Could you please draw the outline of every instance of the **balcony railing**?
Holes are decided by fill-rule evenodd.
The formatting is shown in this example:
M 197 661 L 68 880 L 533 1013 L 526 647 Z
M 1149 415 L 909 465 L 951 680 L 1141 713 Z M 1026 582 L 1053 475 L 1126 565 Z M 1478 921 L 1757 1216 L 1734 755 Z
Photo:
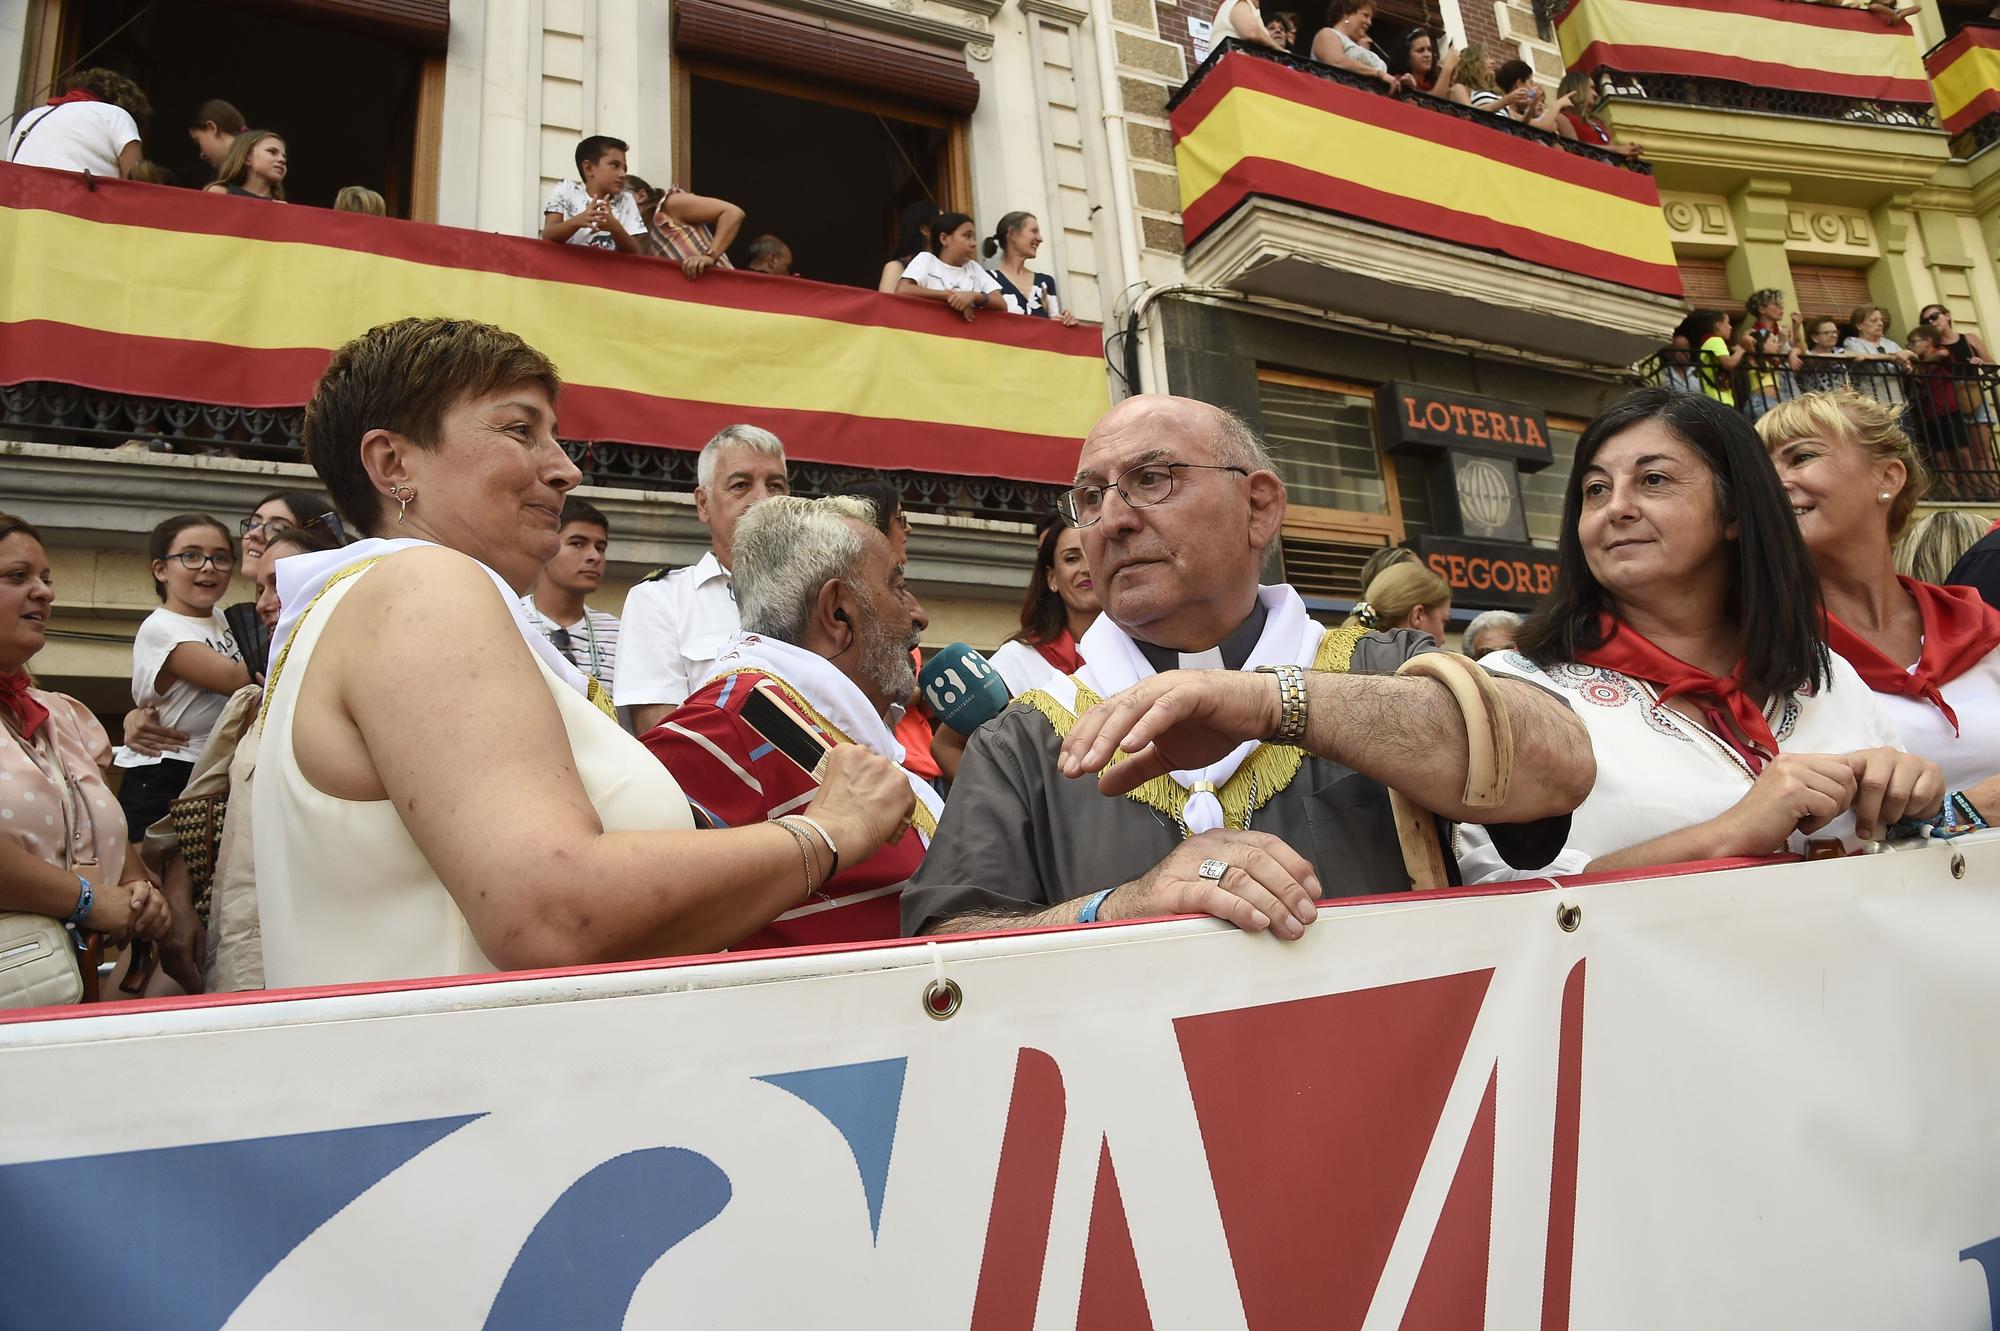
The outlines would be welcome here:
M 1919 364 L 1838 356 L 1804 356 L 1795 370 L 1789 358 L 1747 355 L 1733 370 L 1719 366 L 1709 353 L 1667 347 L 1640 364 L 1639 371 L 1645 381 L 1724 399 L 1753 420 L 1777 404 L 1810 392 L 1850 387 L 1901 411 L 1903 428 L 1917 444 L 1934 476 L 1931 499 L 2000 500 L 2000 446 L 1994 432 L 2000 421 L 2000 366 L 1943 362 Z
M 1936 122 L 1930 85 L 1909 25 L 1885 26 L 1868 10 L 1776 0 L 1691 0 L 1685 4 L 1653 0 L 1551 0 L 1560 42 L 1568 68 L 1599 73 L 1601 90 L 1611 96 L 1734 111 L 1760 112 L 1896 128 L 1932 128 Z
M 1923 61 L 1931 79 L 1938 110 L 1945 129 L 1952 134 L 1951 155 L 1963 159 L 1971 158 L 2000 138 L 2000 23 L 1972 22 L 1927 52 Z
M 1853 124 L 1916 129 L 1937 128 L 1936 109 L 1928 102 L 1881 101 L 1667 74 L 1632 73 L 1607 67 L 1592 71 L 1601 96 L 1610 101 L 1639 101 L 1837 121 Z
M 0 421 L 14 437 L 63 442 L 149 441 L 168 449 L 295 457 L 301 408 L 333 348 L 376 323 L 414 315 L 481 319 L 516 331 L 553 358 L 565 382 L 558 428 L 595 481 L 689 488 L 697 448 L 721 426 L 747 420 L 781 436 L 808 489 L 864 472 L 905 472 L 913 506 L 1009 517 L 1045 511 L 1055 488 L 1072 477 L 1079 442 L 1109 401 L 1100 330 L 995 312 L 969 323 L 941 303 L 724 269 L 691 283 L 663 260 L 0 164 Z

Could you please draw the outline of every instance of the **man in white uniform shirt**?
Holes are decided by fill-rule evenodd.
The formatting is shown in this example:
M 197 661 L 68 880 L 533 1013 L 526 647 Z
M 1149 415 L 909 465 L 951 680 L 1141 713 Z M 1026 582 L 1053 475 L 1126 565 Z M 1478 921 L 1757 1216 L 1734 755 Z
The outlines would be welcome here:
M 707 442 L 699 456 L 696 515 L 711 530 L 711 552 L 694 564 L 636 585 L 627 596 L 622 624 L 623 640 L 613 697 L 622 714 L 628 707 L 635 731 L 643 735 L 708 680 L 722 651 L 741 628 L 729 571 L 734 530 L 743 513 L 763 498 L 790 493 L 783 446 L 776 436 L 754 425 L 727 426 Z

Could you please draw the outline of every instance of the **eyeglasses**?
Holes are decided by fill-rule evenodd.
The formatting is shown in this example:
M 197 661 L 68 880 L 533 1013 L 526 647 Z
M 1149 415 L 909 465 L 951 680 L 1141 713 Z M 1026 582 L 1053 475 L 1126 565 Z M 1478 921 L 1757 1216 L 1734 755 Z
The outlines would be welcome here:
M 188 550 L 170 553 L 164 558 L 177 562 L 184 568 L 191 571 L 200 571 L 204 566 L 211 565 L 219 572 L 228 572 L 234 567 L 235 559 L 231 554 L 211 554 L 198 551 Z
M 1250 470 L 1240 465 L 1175 463 L 1144 463 L 1129 469 L 1113 480 L 1110 485 L 1080 485 L 1063 492 L 1056 500 L 1056 512 L 1068 526 L 1075 528 L 1089 527 L 1101 519 L 1105 495 L 1114 488 L 1128 506 L 1136 508 L 1157 505 L 1171 497 L 1178 487 L 1179 472 L 1190 469 L 1227 471 L 1248 477 Z
M 254 532 L 262 531 L 268 535 L 273 535 L 294 525 L 289 519 L 276 515 L 260 518 L 254 515 L 239 520 L 239 535 L 247 536 Z

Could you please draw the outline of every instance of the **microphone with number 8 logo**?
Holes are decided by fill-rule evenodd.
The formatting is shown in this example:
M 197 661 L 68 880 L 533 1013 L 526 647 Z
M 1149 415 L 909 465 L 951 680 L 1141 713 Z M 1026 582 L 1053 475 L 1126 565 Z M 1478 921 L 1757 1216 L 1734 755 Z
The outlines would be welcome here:
M 963 643 L 954 643 L 936 652 L 921 671 L 920 682 L 925 701 L 940 722 L 962 735 L 969 735 L 1004 709 L 1012 698 L 1006 685 L 984 656 Z

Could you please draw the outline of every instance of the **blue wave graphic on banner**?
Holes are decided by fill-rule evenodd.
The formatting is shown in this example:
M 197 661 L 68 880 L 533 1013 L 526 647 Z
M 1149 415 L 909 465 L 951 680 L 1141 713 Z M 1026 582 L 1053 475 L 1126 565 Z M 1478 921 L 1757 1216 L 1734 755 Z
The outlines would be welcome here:
M 151 1331 L 217 1331 L 267 1274 L 316 1229 L 383 1178 L 444 1137 L 482 1115 L 471 1115 L 0 1166 L 0 1331 L 35 1331 L 80 1325 L 144 1327 Z

